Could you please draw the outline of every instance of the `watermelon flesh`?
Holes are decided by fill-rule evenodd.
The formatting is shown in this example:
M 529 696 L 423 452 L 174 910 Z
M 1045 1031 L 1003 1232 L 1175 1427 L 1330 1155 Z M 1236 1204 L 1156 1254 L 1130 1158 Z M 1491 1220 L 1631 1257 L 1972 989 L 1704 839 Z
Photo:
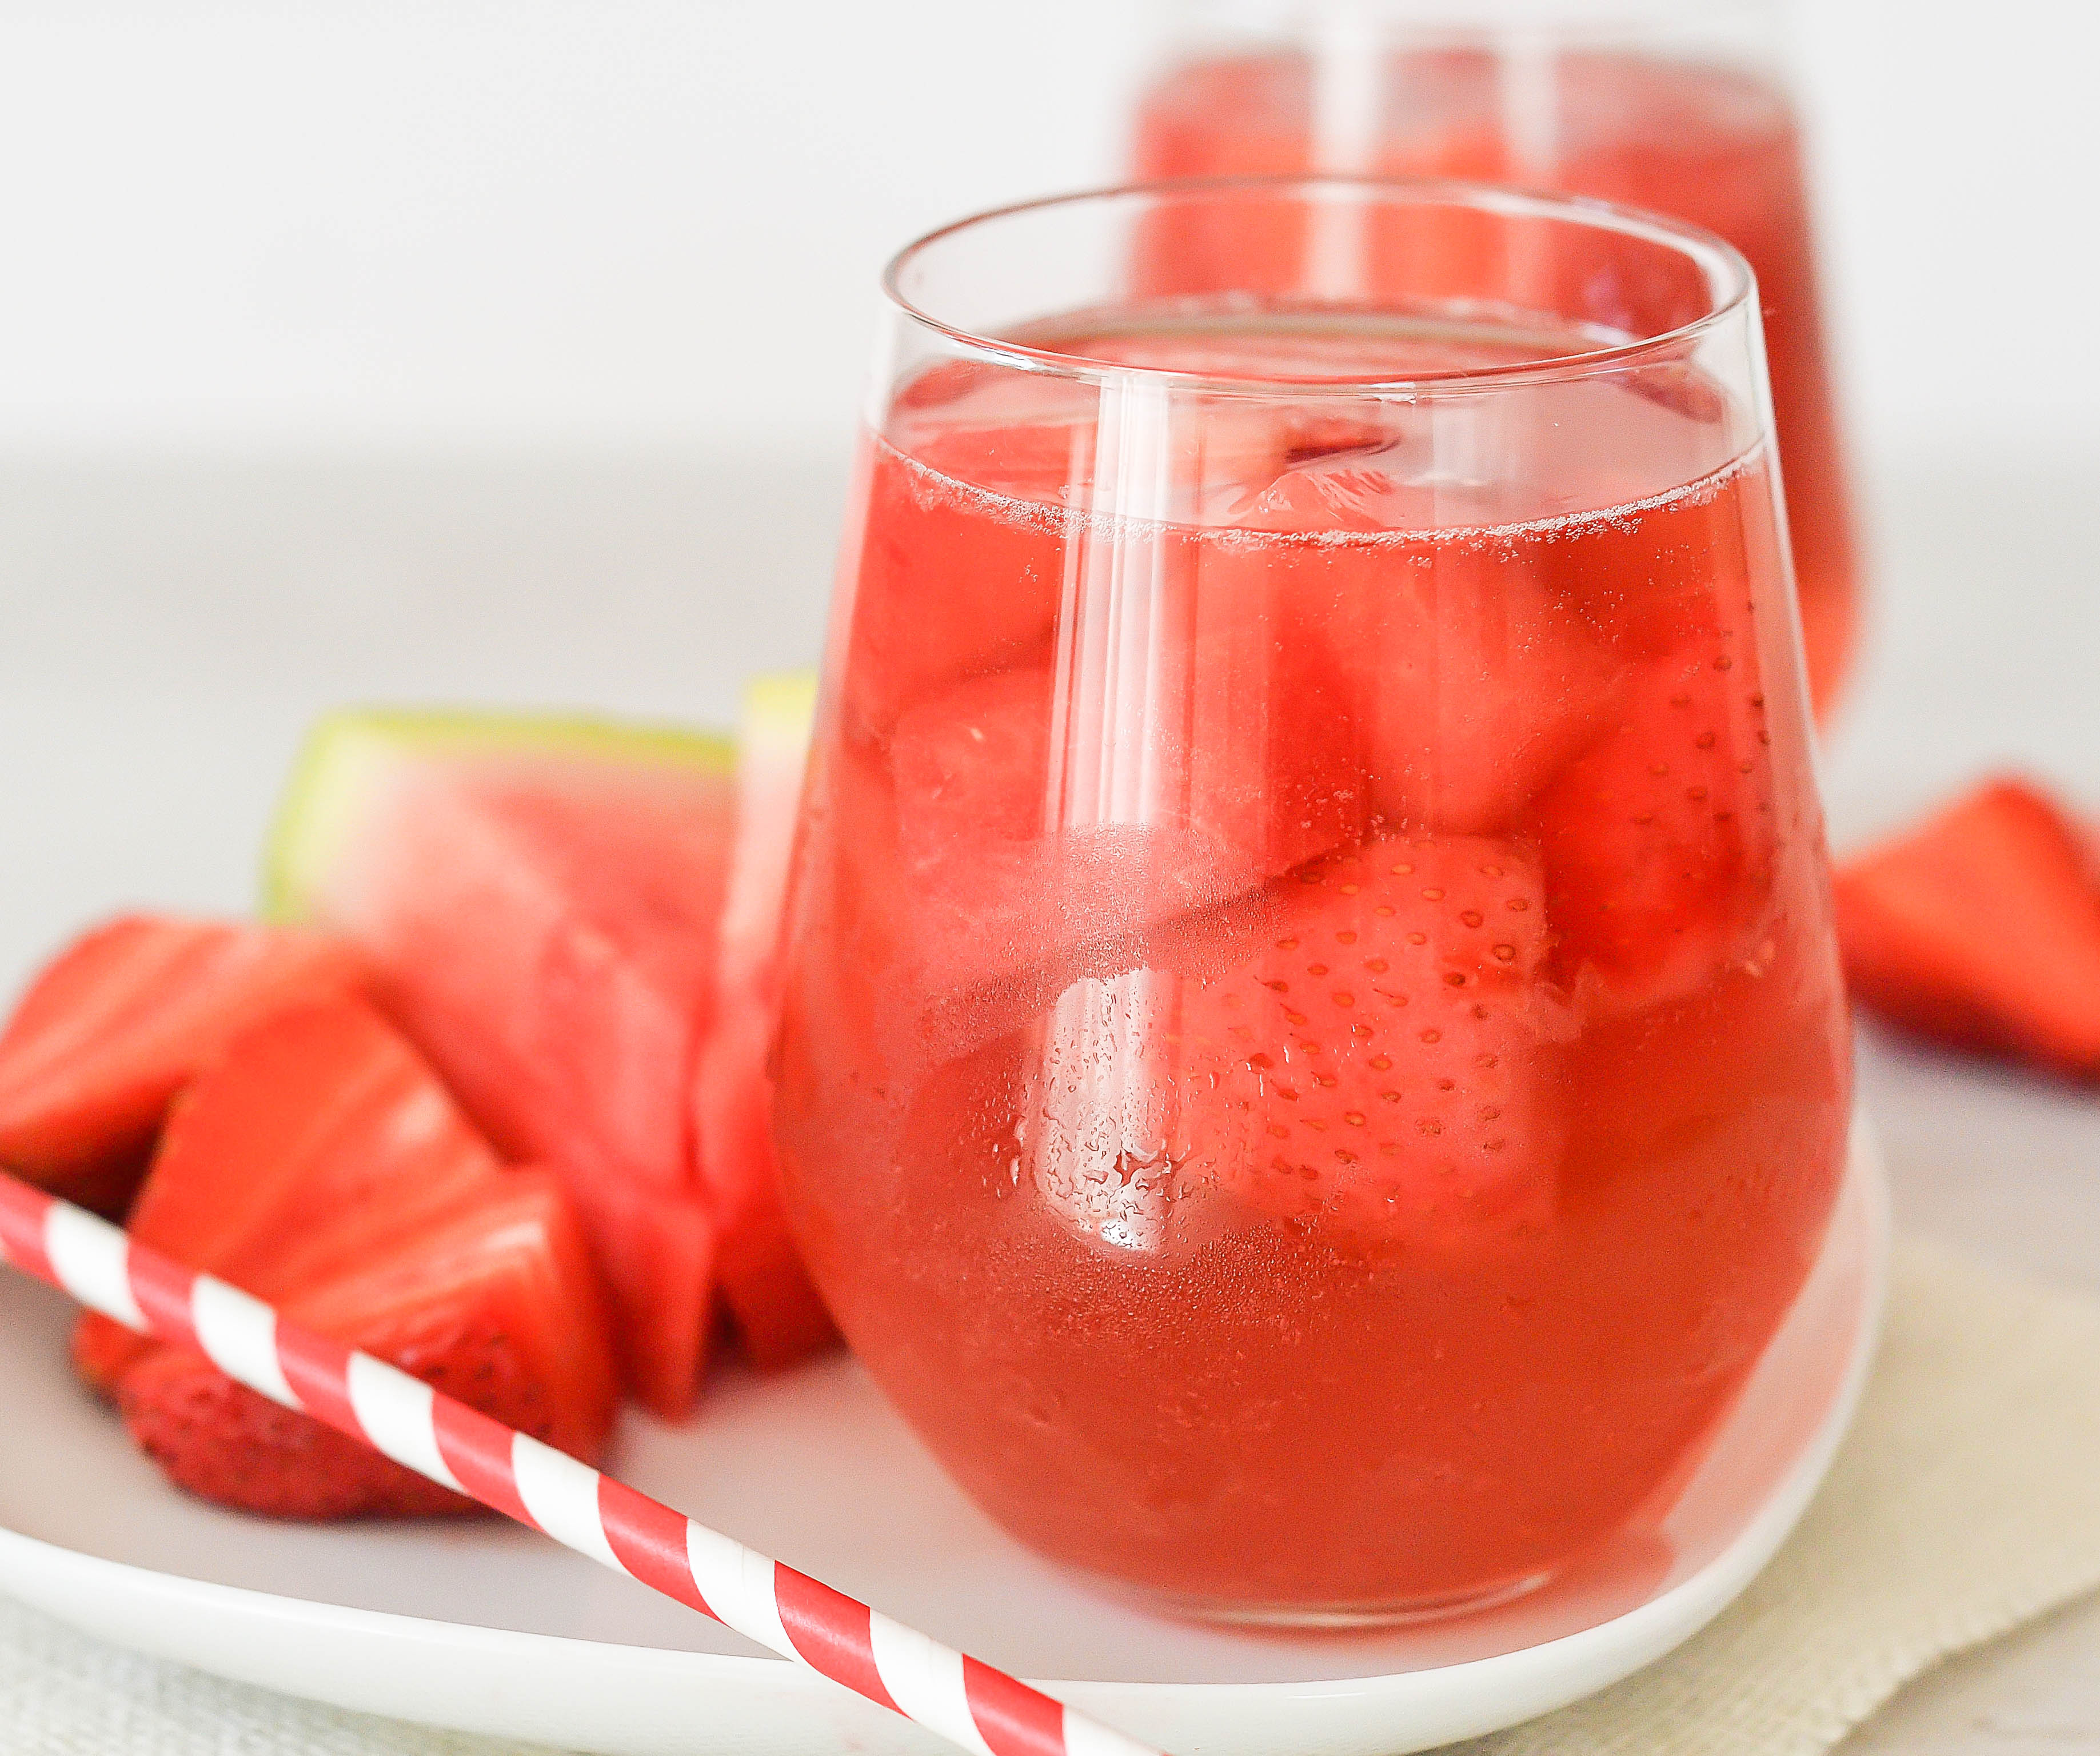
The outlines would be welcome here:
M 712 1030 L 701 1050 L 693 1096 L 698 1181 L 721 1228 L 717 1272 L 722 1294 L 748 1357 L 763 1370 L 783 1366 L 831 1344 L 837 1338 L 828 1313 L 801 1264 L 783 1211 L 770 1123 L 771 1085 L 766 1064 L 780 1004 L 777 942 L 793 845 L 802 774 L 815 703 L 815 678 L 801 674 L 755 679 L 747 692 L 738 749 L 736 839 L 721 928 L 717 998 Z
M 303 1001 L 354 991 L 365 978 L 362 961 L 347 942 L 311 933 L 135 915 L 114 920 L 82 935 L 38 973 L 0 1037 L 0 1163 L 60 1195 L 104 1212 L 121 1211 L 135 1191 L 165 1112 L 178 1090 L 214 1057 L 233 1035 L 273 1011 Z
M 404 1038 L 364 1003 L 344 999 L 280 1012 L 233 1040 L 172 1114 L 131 1224 L 135 1238 L 276 1304 L 289 1319 L 389 1360 L 490 1414 L 587 1459 L 602 1451 L 615 1410 L 611 1347 L 586 1245 L 555 1180 L 545 1171 L 505 1169 Z M 268 1516 L 324 1517 L 466 1511 L 468 1502 L 232 1383 L 198 1351 L 148 1340 L 95 1316 L 82 1322 L 75 1357 L 88 1380 L 117 1401 L 135 1440 L 179 1485 L 220 1503 Z
M 349 713 L 325 719 L 311 736 L 277 826 L 268 873 L 268 911 L 275 920 L 317 924 L 350 938 L 374 967 L 374 996 L 420 1048 L 501 1152 L 550 1167 L 563 1178 L 611 1291 L 623 1376 L 638 1400 L 667 1418 L 690 1411 L 712 1309 L 713 1224 L 694 1185 L 691 1093 L 699 1050 L 711 1019 L 735 811 L 732 748 L 710 735 L 502 714 Z

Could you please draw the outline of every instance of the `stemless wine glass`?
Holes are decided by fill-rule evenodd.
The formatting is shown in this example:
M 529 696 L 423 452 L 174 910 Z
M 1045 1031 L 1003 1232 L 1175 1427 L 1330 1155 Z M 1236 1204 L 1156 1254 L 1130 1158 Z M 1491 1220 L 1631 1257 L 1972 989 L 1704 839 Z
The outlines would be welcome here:
M 1626 211 L 1464 185 L 1230 179 L 1095 193 L 1009 209 L 933 234 L 898 257 L 836 599 L 790 910 L 775 1117 L 792 1218 L 820 1286 L 862 1361 L 966 1490 L 1036 1549 L 1204 1615 L 1284 1621 L 1377 1619 L 1471 1604 L 1527 1587 L 1655 1510 L 1761 1355 L 1815 1255 L 1840 1174 L 1850 1070 L 1752 276 L 1718 238 Z M 1310 238 L 1296 280 L 1189 240 Z
M 1827 720 L 1854 655 L 1860 595 L 1853 527 L 1822 329 L 1799 130 L 1780 62 L 1776 0 L 1185 0 L 1176 55 L 1141 102 L 1135 168 L 1140 178 L 1307 171 L 1466 178 L 1600 197 L 1679 216 L 1722 234 L 1749 258 L 1761 288 L 1778 430 L 1783 449 L 1811 698 Z

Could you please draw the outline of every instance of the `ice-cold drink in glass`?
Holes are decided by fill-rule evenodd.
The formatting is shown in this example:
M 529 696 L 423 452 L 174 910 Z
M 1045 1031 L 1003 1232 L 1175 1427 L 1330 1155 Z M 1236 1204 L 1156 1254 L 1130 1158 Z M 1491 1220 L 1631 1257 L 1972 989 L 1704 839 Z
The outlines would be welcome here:
M 1785 535 L 1774 492 L 1754 298 L 1739 258 L 1700 234 L 1489 192 L 1313 185 L 1082 197 L 973 222 L 907 253 L 845 550 L 790 920 L 777 1120 L 794 1218 L 817 1276 L 860 1357 L 965 1489 L 1041 1551 L 1208 1614 L 1307 1620 L 1410 1614 L 1523 1588 L 1645 1517 L 1714 1426 L 1790 1304 L 1824 1230 L 1840 1169 L 1849 1073 Z M 1215 280 L 1159 296 L 1131 266 L 1173 231 L 1371 223 L 1414 272 L 1349 298 Z

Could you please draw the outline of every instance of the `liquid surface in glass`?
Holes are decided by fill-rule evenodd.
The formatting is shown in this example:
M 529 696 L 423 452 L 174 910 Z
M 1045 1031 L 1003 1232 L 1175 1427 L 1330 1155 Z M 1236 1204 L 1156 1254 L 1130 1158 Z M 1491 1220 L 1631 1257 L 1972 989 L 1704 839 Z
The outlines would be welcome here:
M 1175 390 L 1140 373 L 1088 381 L 954 361 L 907 382 L 865 444 L 792 907 L 776 1122 L 795 1221 L 825 1293 L 861 1358 L 967 1490 L 1036 1549 L 1202 1611 L 1290 1618 L 1380 1616 L 1515 1590 L 1661 1509 L 1780 1320 L 1816 1251 L 1836 1189 L 1847 1105 L 1847 1056 L 1780 530 L 1753 423 L 1688 367 L 1574 379 L 1462 417 L 1433 400 Z M 1029 338 L 1076 355 L 1217 375 L 1321 378 L 1504 365 L 1597 346 L 1550 320 L 1239 311 L 1079 319 Z
M 1330 170 L 1371 175 L 1465 179 L 1596 196 L 1685 218 L 1725 236 L 1749 259 L 1760 286 L 1812 699 L 1826 716 L 1851 664 L 1857 631 L 1859 584 L 1846 482 L 1823 336 L 1800 131 L 1789 96 L 1777 82 L 1756 72 L 1638 53 L 1520 48 L 1419 47 L 1389 53 L 1280 51 L 1198 60 L 1169 73 L 1148 95 L 1139 117 L 1136 172 L 1145 179 Z M 1297 276 L 1322 242 L 1306 228 L 1282 227 L 1253 245 L 1270 251 L 1269 275 Z M 1263 264 L 1247 262 L 1248 239 L 1218 237 L 1214 248 L 1233 251 L 1259 285 Z

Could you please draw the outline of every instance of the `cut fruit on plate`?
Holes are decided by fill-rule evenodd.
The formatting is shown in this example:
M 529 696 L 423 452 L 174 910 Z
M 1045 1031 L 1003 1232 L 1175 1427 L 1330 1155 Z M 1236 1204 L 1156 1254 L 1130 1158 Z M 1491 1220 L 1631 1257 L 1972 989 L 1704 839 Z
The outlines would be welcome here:
M 614 1299 L 616 1335 L 628 1386 L 652 1410 L 674 1418 L 693 1406 L 712 1306 L 710 1219 L 692 1185 L 691 1091 L 714 1002 L 719 932 L 735 822 L 733 751 L 726 740 L 701 734 L 504 714 L 366 712 L 331 716 L 311 735 L 280 818 L 268 861 L 267 907 L 274 920 L 320 924 L 353 940 L 375 967 L 374 996 L 421 1048 L 501 1152 L 552 1167 L 568 1185 Z
M 346 1000 L 289 1009 L 235 1039 L 214 1066 L 176 1102 L 128 1226 L 138 1241 L 273 1301 L 368 1261 L 399 1238 L 414 1235 L 488 1189 L 501 1163 L 456 1107 L 408 1043 L 365 1003 Z M 89 1317 L 81 1327 L 78 1360 L 91 1382 L 108 1391 L 128 1361 L 150 1345 L 106 1318 Z
M 174 1096 L 242 1029 L 285 1005 L 352 991 L 364 980 L 363 961 L 346 942 L 311 933 L 139 915 L 117 918 L 83 935 L 42 969 L 20 1000 L 0 1040 L 0 1161 L 57 1194 L 107 1213 L 121 1211 L 137 1187 L 155 1136 Z
M 719 1227 L 716 1270 L 724 1298 L 748 1356 L 764 1370 L 785 1366 L 826 1347 L 836 1338 L 829 1314 L 801 1263 L 783 1206 L 770 1120 L 771 1082 L 766 1065 L 780 1006 L 777 945 L 816 694 L 813 674 L 757 677 L 748 687 L 738 745 L 736 837 L 722 921 L 717 1004 L 711 1032 L 701 1048 L 695 1087 L 695 1141 L 699 1185 Z
M 404 1038 L 362 1001 L 344 1000 L 281 1012 L 236 1039 L 178 1104 L 139 1198 L 131 1234 L 188 1266 L 218 1275 L 330 1339 L 386 1359 L 490 1414 L 584 1458 L 601 1451 L 615 1411 L 610 1349 L 589 1253 L 562 1193 L 546 1171 L 505 1169 Z M 419 1515 L 471 1510 L 468 1502 L 234 1384 L 201 1352 L 141 1339 L 99 1317 L 81 1323 L 75 1357 L 85 1377 L 117 1401 L 135 1440 L 178 1485 L 214 1502 L 261 1515 L 296 1517 Z
M 1833 880 L 1838 923 L 1846 976 L 1855 999 L 1898 1026 L 1957 1047 L 2013 1054 L 2076 1078 L 2100 1078 L 2100 871 L 2087 830 L 2038 786 L 2021 779 L 1992 779 L 1908 832 L 1871 849 L 1841 867 Z

